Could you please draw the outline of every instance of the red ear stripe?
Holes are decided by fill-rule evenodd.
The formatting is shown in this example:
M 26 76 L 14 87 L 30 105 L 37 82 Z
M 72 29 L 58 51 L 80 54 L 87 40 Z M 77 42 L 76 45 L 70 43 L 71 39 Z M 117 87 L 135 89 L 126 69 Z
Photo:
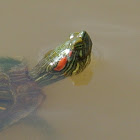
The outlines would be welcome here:
M 59 71 L 63 69 L 65 66 L 67 62 L 67 57 L 63 57 L 58 63 L 56 67 L 54 69 L 55 71 Z
M 72 53 L 72 51 L 69 52 L 69 57 L 71 57 Z

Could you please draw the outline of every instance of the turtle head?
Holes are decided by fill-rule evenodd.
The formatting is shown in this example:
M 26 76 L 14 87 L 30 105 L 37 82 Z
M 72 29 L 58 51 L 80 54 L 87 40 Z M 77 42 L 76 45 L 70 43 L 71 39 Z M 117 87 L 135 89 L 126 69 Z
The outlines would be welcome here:
M 85 68 L 90 62 L 91 52 L 92 46 L 92 42 L 87 32 L 86 31 L 82 31 L 80 32 L 72 33 L 69 37 L 69 38 L 65 43 L 53 50 L 45 54 L 45 55 L 41 61 L 34 67 L 30 73 L 31 78 L 41 85 L 47 85 L 49 84 L 65 78 L 66 77 L 73 75 L 75 75 L 83 71 Z
M 77 60 L 79 60 L 79 61 L 84 59 L 91 54 L 92 44 L 92 42 L 87 32 L 85 31 L 80 31 L 82 32 L 72 33 L 70 36 L 70 42 L 72 51 L 75 52 L 76 57 L 78 57 Z

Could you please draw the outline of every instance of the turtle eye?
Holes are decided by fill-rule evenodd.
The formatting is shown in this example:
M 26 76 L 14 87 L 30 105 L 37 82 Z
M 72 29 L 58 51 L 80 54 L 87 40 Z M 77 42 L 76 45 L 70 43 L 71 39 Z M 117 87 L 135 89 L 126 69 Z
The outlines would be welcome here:
M 77 39 L 73 40 L 73 44 L 75 49 L 81 49 L 83 45 L 83 42 L 81 38 L 75 38 Z

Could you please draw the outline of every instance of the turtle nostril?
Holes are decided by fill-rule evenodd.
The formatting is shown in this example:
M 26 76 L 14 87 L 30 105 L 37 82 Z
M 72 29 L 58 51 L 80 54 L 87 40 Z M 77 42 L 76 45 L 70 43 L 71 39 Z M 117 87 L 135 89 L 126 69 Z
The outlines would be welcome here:
M 76 33 L 72 33 L 69 38 L 72 39 L 76 38 L 79 34 L 78 32 L 74 32 Z
M 79 38 L 80 36 L 83 40 L 85 38 L 83 37 L 87 34 L 86 31 L 81 31 L 79 34 Z

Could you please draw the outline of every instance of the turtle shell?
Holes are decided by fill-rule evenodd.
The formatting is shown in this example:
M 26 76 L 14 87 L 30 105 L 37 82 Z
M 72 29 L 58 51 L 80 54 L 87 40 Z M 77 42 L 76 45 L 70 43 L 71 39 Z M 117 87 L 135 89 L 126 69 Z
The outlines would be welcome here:
M 1 58 L 0 61 L 0 70 L 1 68 L 0 75 L 0 130 L 1 130 L 11 125 L 16 122 L 25 117 L 35 110 L 42 102 L 44 98 L 45 95 L 43 94 L 37 84 L 33 81 L 32 81 L 28 75 L 28 68 L 25 62 L 10 58 Z

